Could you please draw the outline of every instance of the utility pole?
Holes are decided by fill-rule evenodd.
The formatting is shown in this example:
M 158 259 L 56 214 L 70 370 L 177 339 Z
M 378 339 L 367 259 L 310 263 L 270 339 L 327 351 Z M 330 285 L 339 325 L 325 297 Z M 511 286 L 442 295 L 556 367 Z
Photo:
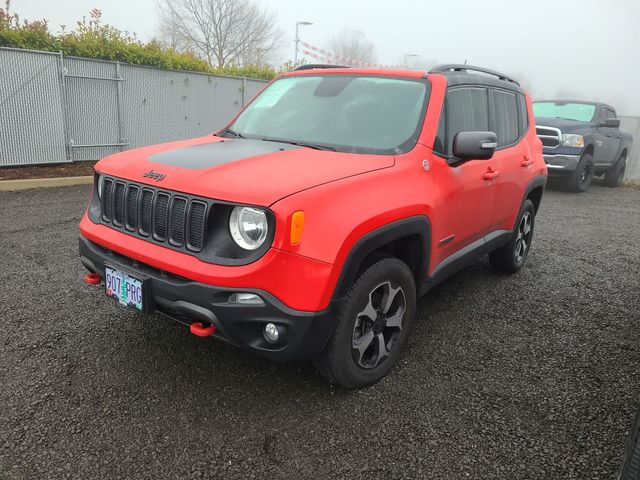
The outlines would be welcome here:
M 297 21 L 296 23 L 295 38 L 294 42 L 295 42 L 294 62 L 294 66 L 297 66 L 298 62 L 298 55 L 300 39 L 299 38 L 299 26 L 301 25 L 305 26 L 309 25 L 313 25 L 313 23 L 312 22 L 304 21 Z

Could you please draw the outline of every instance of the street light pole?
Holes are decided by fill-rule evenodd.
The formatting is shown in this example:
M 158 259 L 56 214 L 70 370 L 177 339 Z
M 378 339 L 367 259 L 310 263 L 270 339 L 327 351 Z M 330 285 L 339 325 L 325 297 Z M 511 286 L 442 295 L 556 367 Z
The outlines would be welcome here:
M 304 26 L 309 25 L 313 25 L 313 23 L 312 22 L 304 21 L 297 21 L 296 23 L 295 38 L 294 42 L 295 42 L 294 62 L 294 66 L 297 66 L 298 62 L 298 55 L 300 39 L 299 38 L 299 26 L 302 25 Z

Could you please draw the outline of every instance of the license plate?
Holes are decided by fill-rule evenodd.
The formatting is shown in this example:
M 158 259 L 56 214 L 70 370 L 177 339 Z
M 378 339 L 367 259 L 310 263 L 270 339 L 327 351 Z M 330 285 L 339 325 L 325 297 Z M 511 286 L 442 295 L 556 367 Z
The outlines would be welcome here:
M 105 266 L 105 281 L 106 295 L 116 300 L 123 305 L 133 307 L 143 312 L 143 281 L 130 276 L 122 272 Z

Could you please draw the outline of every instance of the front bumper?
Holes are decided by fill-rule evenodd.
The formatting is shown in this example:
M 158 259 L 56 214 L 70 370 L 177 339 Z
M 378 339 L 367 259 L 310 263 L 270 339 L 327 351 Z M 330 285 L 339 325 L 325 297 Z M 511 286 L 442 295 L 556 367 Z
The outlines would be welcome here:
M 580 155 L 566 154 L 543 154 L 543 157 L 547 165 L 549 175 L 551 176 L 557 174 L 570 173 L 575 171 L 580 160 Z
M 227 342 L 274 360 L 304 360 L 316 357 L 323 349 L 335 325 L 334 304 L 330 303 L 328 308 L 319 312 L 297 311 L 285 305 L 270 293 L 260 289 L 221 287 L 206 284 L 182 278 L 141 263 L 104 248 L 81 235 L 79 239 L 80 260 L 88 270 L 104 276 L 105 264 L 145 281 L 146 313 L 158 311 L 182 323 L 208 322 L 216 326 L 215 336 Z M 264 305 L 241 305 L 229 302 L 229 297 L 234 293 L 254 293 L 263 300 Z M 262 334 L 266 323 L 275 323 L 281 332 L 281 338 L 276 345 L 268 343 Z

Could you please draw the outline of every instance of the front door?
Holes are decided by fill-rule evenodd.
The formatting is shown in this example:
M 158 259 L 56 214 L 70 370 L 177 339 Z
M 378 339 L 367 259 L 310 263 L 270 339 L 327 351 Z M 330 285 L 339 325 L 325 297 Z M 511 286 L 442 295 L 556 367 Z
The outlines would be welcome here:
M 432 236 L 432 271 L 444 262 L 462 253 L 470 253 L 484 246 L 484 236 L 489 230 L 493 222 L 492 213 L 495 196 L 495 177 L 491 172 L 495 172 L 496 166 L 495 160 L 472 160 L 456 166 L 450 166 L 447 162 L 447 157 L 451 156 L 453 140 L 456 134 L 463 131 L 488 131 L 488 90 L 483 87 L 452 87 L 447 91 L 445 103 L 445 112 L 440 121 L 433 162 L 437 183 L 439 204 L 434 205 L 434 216 Z

